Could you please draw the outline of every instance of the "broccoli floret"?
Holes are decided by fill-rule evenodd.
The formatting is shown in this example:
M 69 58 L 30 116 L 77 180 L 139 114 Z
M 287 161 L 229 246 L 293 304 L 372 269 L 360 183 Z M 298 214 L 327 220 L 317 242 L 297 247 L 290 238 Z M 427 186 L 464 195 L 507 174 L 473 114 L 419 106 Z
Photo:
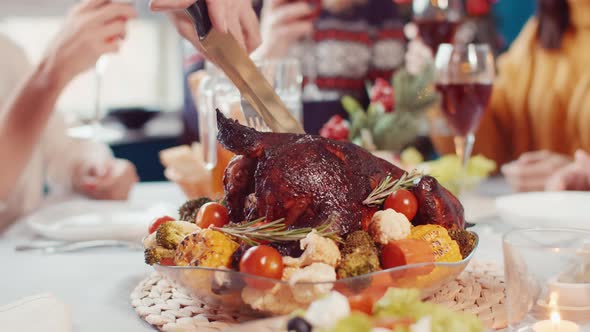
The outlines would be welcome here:
M 366 248 L 371 250 L 377 253 L 377 249 L 375 244 L 369 233 L 361 230 L 350 233 L 346 238 L 343 246 L 341 249 L 341 253 L 344 255 L 357 251 L 360 248 Z
M 458 243 L 460 250 L 462 258 L 464 259 L 469 256 L 474 249 L 477 243 L 477 237 L 475 234 L 465 230 L 448 230 L 449 236 Z
M 341 251 L 342 255 L 342 259 L 336 271 L 339 279 L 358 276 L 376 271 L 380 269 L 380 264 L 378 251 L 373 241 L 367 232 L 361 231 L 357 231 L 348 235 Z
M 174 258 L 175 252 L 174 250 L 168 249 L 159 246 L 155 246 L 157 247 L 148 248 L 144 250 L 145 262 L 146 264 L 151 265 L 159 263 L 163 258 Z
M 342 260 L 336 271 L 339 279 L 353 277 L 362 275 L 377 271 L 380 269 L 380 264 L 378 255 L 372 251 L 364 249 L 359 249 L 359 250 L 348 254 L 342 257 Z
M 179 210 L 180 220 L 195 223 L 195 221 L 198 211 L 203 205 L 213 201 L 207 197 L 200 197 L 200 198 L 187 201 L 181 206 Z
M 164 248 L 169 249 L 175 249 L 182 240 L 188 235 L 192 233 L 197 231 L 199 228 L 194 224 L 182 221 L 177 222 L 168 222 L 163 224 L 157 229 L 156 234 L 156 241 L 158 245 Z

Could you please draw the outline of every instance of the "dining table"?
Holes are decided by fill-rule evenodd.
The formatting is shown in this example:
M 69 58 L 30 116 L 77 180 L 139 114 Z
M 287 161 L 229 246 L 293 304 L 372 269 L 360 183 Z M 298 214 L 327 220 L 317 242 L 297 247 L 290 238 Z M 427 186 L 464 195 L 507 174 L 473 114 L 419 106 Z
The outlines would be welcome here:
M 40 239 L 22 220 L 14 223 L 7 231 L 0 235 L 0 260 L 5 268 L 0 268 L 0 305 L 10 303 L 27 296 L 44 293 L 51 293 L 67 304 L 71 312 L 73 331 L 82 332 L 96 332 L 115 331 L 138 332 L 154 330 L 150 325 L 140 319 L 130 304 L 130 294 L 140 281 L 154 272 L 152 268 L 145 264 L 142 251 L 120 248 L 105 248 L 58 254 L 46 254 L 34 251 L 20 252 L 15 251 L 16 246 Z M 507 225 L 501 222 L 495 210 L 495 198 L 510 193 L 510 189 L 502 177 L 485 180 L 479 187 L 460 197 L 465 207 L 467 220 L 475 225 L 472 229 L 479 234 L 480 242 L 474 260 L 496 263 L 502 266 L 502 234 L 510 229 Z M 163 182 L 139 183 L 130 194 L 129 203 L 138 202 L 151 204 L 168 203 L 178 206 L 185 201 L 185 197 L 179 187 L 172 183 Z M 67 200 L 69 197 L 49 197 L 46 204 Z M 146 229 L 150 221 L 146 220 Z

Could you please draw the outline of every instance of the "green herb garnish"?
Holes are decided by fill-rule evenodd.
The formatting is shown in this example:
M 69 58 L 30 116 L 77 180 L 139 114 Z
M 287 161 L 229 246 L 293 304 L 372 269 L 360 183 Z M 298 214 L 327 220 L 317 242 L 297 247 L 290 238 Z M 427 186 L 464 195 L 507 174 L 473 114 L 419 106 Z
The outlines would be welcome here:
M 325 223 L 316 228 L 306 227 L 303 228 L 289 229 L 284 222 L 284 218 L 269 222 L 264 222 L 266 218 L 260 218 L 252 221 L 234 225 L 230 225 L 222 227 L 210 227 L 213 229 L 242 240 L 246 244 L 254 246 L 266 242 L 287 242 L 298 241 L 305 238 L 308 234 L 315 230 L 320 236 L 332 239 L 337 242 L 342 242 L 336 231 L 329 230 L 336 220 L 336 216 L 331 215 Z
M 409 189 L 414 186 L 416 180 L 420 179 L 423 175 L 421 172 L 413 171 L 409 173 L 405 173 L 398 179 L 393 179 L 391 175 L 387 175 L 381 182 L 369 195 L 362 203 L 369 206 L 378 206 L 382 205 L 386 198 L 393 193 L 398 190 L 403 189 Z

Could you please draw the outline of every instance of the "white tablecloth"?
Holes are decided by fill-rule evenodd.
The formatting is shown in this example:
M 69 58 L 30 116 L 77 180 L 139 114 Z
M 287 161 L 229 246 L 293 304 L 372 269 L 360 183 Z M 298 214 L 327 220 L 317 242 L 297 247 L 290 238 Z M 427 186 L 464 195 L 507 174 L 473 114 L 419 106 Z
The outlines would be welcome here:
M 74 323 L 74 331 L 85 332 L 123 331 L 128 332 L 152 331 L 151 327 L 138 318 L 129 302 L 129 294 L 142 278 L 152 272 L 151 268 L 143 263 L 143 252 L 118 249 L 95 250 L 76 253 L 50 255 L 28 252 L 14 252 L 14 246 L 29 241 L 34 237 L 23 225 L 18 223 L 0 238 L 0 261 L 3 267 L 0 271 L 0 304 L 15 301 L 23 297 L 39 293 L 51 292 L 71 306 Z M 501 240 L 499 234 L 503 229 L 496 219 L 493 201 L 495 197 L 508 191 L 503 181 L 495 179 L 484 184 L 478 191 L 463 198 L 468 218 L 475 222 L 486 222 L 473 228 L 480 234 L 481 241 L 476 259 L 501 262 Z M 180 205 L 184 199 L 182 192 L 172 184 L 165 183 L 139 184 L 132 194 L 131 200 L 156 203 L 163 202 Z

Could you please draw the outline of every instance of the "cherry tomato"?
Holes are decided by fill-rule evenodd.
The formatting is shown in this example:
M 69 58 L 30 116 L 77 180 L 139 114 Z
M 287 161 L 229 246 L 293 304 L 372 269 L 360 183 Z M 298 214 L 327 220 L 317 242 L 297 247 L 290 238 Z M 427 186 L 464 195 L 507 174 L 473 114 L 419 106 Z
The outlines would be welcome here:
M 373 299 L 369 294 L 365 292 L 361 292 L 361 293 L 350 296 L 347 298 L 352 311 L 356 311 L 364 313 L 371 315 L 373 311 L 373 307 L 374 303 Z
M 269 246 L 264 245 L 260 245 L 248 249 L 241 258 L 239 266 L 240 272 L 268 278 L 280 280 L 282 277 L 284 267 L 283 264 L 283 259 L 280 253 L 275 249 Z M 247 278 L 246 281 L 250 286 L 263 289 L 272 287 L 271 283 L 260 280 Z
M 159 263 L 160 265 L 167 266 L 174 266 L 175 264 L 174 259 L 172 258 L 162 258 Z
M 377 302 L 381 299 L 389 288 L 393 286 L 393 284 L 391 280 L 387 274 L 380 276 L 386 276 L 389 280 L 389 282 L 383 284 L 383 286 L 376 285 L 375 280 L 375 276 L 373 276 L 373 281 L 370 287 L 363 290 L 359 293 L 355 293 L 359 290 L 351 292 L 347 297 L 351 310 L 365 313 L 371 315 L 375 304 Z M 383 280 L 385 278 L 380 278 Z
M 384 209 L 392 209 L 399 213 L 404 214 L 410 222 L 414 218 L 417 212 L 418 208 L 418 203 L 416 198 L 414 194 L 409 191 L 404 189 L 400 189 L 388 196 L 384 203 Z
M 229 216 L 227 208 L 220 204 L 216 202 L 210 202 L 203 205 L 199 210 L 196 217 L 196 225 L 204 229 L 212 225 L 218 227 L 222 227 L 229 223 Z
M 174 221 L 175 219 L 169 216 L 164 216 L 154 220 L 150 225 L 148 229 L 149 233 L 151 234 L 155 232 L 156 232 L 160 225 L 166 222 Z

